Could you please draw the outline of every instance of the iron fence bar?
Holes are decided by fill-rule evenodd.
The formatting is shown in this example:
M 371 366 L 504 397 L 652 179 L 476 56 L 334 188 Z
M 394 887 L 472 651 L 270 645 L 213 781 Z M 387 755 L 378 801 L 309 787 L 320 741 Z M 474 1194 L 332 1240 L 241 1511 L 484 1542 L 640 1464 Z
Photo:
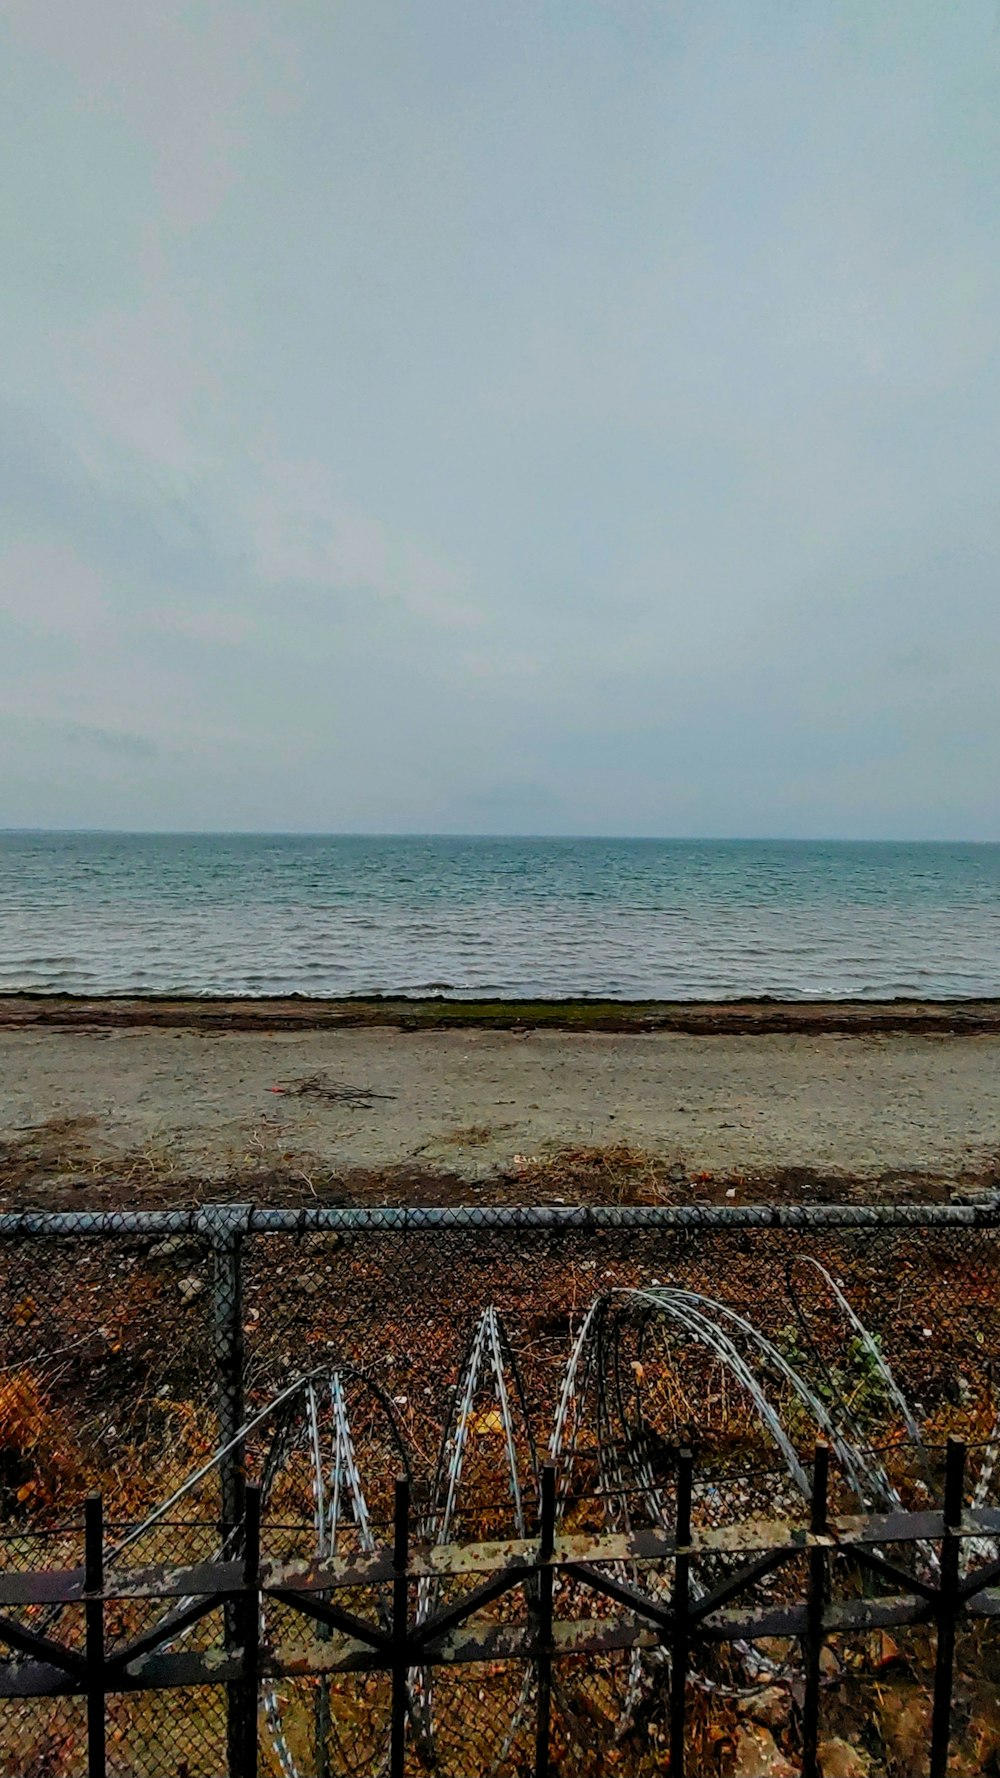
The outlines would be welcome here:
M 786 1606 L 749 1608 L 728 1608 L 698 1627 L 700 1638 L 721 1643 L 785 1637 L 803 1640 L 809 1635 L 810 1623 L 808 1605 L 803 1603 Z M 876 1599 L 860 1599 L 849 1602 L 837 1602 L 827 1607 L 822 1616 L 822 1628 L 825 1636 L 924 1623 L 928 1616 L 927 1603 L 916 1595 Z
M 321 1673 L 317 1678 L 317 1689 L 314 1708 L 317 1766 L 316 1778 L 331 1778 L 329 1758 L 329 1744 L 332 1721 L 330 1684 L 326 1675 Z M 321 1627 L 319 1633 L 323 1637 L 329 1638 L 329 1632 Z
M 111 1683 L 115 1676 L 191 1627 L 207 1615 L 221 1603 L 221 1596 L 201 1596 L 183 1608 L 169 1613 L 148 1631 L 106 1659 L 106 1677 L 109 1689 L 114 1689 Z
M 87 1778 L 106 1778 L 106 1722 L 104 1601 L 102 1596 L 104 1559 L 103 1503 L 100 1494 L 92 1493 L 85 1502 L 85 1590 L 88 1595 L 85 1604 L 85 1632 L 87 1711 Z
M 367 1589 L 392 1580 L 391 1549 L 379 1548 L 370 1556 L 350 1559 L 263 1561 L 262 1588 L 265 1592 L 292 1590 L 301 1593 Z M 125 1572 L 108 1571 L 105 1599 L 182 1596 L 196 1592 L 237 1593 L 242 1589 L 242 1564 L 223 1560 L 182 1568 L 152 1566 Z M 535 1565 L 538 1538 L 414 1547 L 408 1566 L 410 1580 L 496 1572 Z M 674 1559 L 676 1536 L 654 1530 L 641 1532 L 569 1534 L 554 1538 L 553 1556 L 557 1567 L 602 1562 L 626 1562 L 642 1567 Z M 944 1531 L 942 1511 L 863 1515 L 829 1515 L 827 1536 L 844 1556 L 885 1543 L 908 1545 L 940 1539 Z M 747 1527 L 731 1524 L 692 1532 L 691 1556 L 771 1553 L 788 1558 L 801 1555 L 809 1544 L 809 1532 L 786 1521 L 755 1521 Z M 80 1599 L 81 1570 L 29 1574 L 0 1570 L 0 1604 L 71 1603 Z M 1000 1510 L 967 1510 L 952 1533 L 961 1540 L 1000 1536 Z M 886 1564 L 897 1581 L 919 1588 L 921 1584 L 907 1570 Z
M 823 1617 L 827 1591 L 827 1554 L 822 1544 L 816 1543 L 809 1548 L 807 1560 L 807 1599 L 806 1608 L 808 1628 L 804 1643 L 806 1671 L 802 1718 L 802 1778 L 820 1778 L 818 1747 L 822 1651 L 824 1642 Z M 830 1449 L 826 1442 L 820 1441 L 815 1445 L 810 1506 L 810 1530 L 814 1538 L 823 1538 L 827 1527 L 828 1490 Z
M 553 1636 L 553 1605 L 554 1573 L 551 1563 L 554 1549 L 556 1514 L 556 1467 L 550 1463 L 543 1466 L 540 1479 L 540 1506 L 535 1597 L 536 1682 L 537 1686 L 534 1778 L 548 1778 L 550 1769 Z
M 228 1548 L 243 1520 L 245 1464 L 243 1442 L 237 1437 L 245 1419 L 242 1290 L 242 1243 L 251 1207 L 243 1204 L 204 1207 L 198 1219 L 198 1231 L 209 1243 L 212 1270 L 211 1315 L 213 1355 L 216 1369 L 219 1448 L 224 1452 L 218 1466 L 220 1489 L 220 1533 L 223 1551 Z M 227 1778 L 242 1778 L 243 1700 L 239 1684 L 235 1681 L 229 1683 L 227 1698 Z M 231 1601 L 224 1605 L 224 1637 L 226 1649 L 234 1651 L 241 1645 L 240 1605 Z
M 240 1560 L 216 1559 L 185 1567 L 166 1565 L 148 1565 L 132 1570 L 106 1570 L 103 1594 L 106 1602 L 139 1600 L 144 1598 L 185 1600 L 192 1595 L 215 1595 L 220 1603 L 242 1591 L 244 1569 Z M 36 1595 L 5 1602 L 28 1603 L 73 1603 L 80 1595 L 73 1585 L 73 1571 L 66 1573 L 69 1586 L 56 1592 L 41 1584 Z M 14 1587 L 7 1588 L 9 1574 L 0 1574 L 0 1597 L 15 1591 Z M 27 1578 L 44 1583 L 50 1577 L 36 1574 Z
M 676 1516 L 675 1531 L 677 1547 L 674 1561 L 673 1610 L 669 1713 L 670 1772 L 677 1778 L 683 1778 L 685 1759 L 686 1697 L 690 1639 L 688 1616 L 690 1597 L 690 1554 L 693 1481 L 693 1459 L 691 1451 L 685 1448 L 678 1453 L 676 1484 Z
M 689 1605 L 688 1620 L 692 1628 L 721 1608 L 744 1591 L 786 1564 L 792 1557 L 800 1554 L 801 1546 L 794 1546 L 767 1553 L 745 1566 L 710 1592 L 701 1596 L 696 1603 Z
M 576 1579 L 592 1590 L 602 1594 L 653 1623 L 666 1633 L 672 1632 L 674 1622 L 672 1606 L 666 1606 L 626 1583 L 604 1574 L 589 1564 L 575 1563 L 566 1566 L 563 1570 L 567 1577 Z
M 425 1647 L 449 1633 L 485 1605 L 517 1587 L 533 1574 L 534 1570 L 526 1567 L 506 1569 L 484 1582 L 453 1605 L 444 1609 L 415 1627 L 409 1638 L 411 1655 L 417 1657 Z
M 878 1577 L 919 1593 L 932 1604 L 938 1600 L 938 1588 L 898 1565 L 889 1561 L 874 1551 L 859 1544 L 855 1545 L 838 1545 L 838 1551 L 859 1566 L 867 1569 Z M 990 1584 L 985 1580 L 984 1585 Z
M 326 1628 L 336 1630 L 366 1644 L 376 1651 L 389 1656 L 393 1647 L 393 1636 L 367 1620 L 331 1604 L 326 1599 L 315 1599 L 309 1594 L 285 1588 L 273 1589 L 268 1588 L 265 1595 L 294 1610 Z
M 963 1603 L 975 1597 L 977 1593 L 992 1586 L 1000 1577 L 1000 1560 L 989 1563 L 967 1575 L 960 1581 L 957 1589 L 958 1597 Z
M 252 1234 L 325 1232 L 356 1233 L 487 1229 L 502 1232 L 537 1229 L 556 1230 L 715 1228 L 889 1227 L 894 1228 L 933 1226 L 960 1228 L 996 1227 L 1000 1222 L 1000 1193 L 988 1203 L 971 1205 L 849 1205 L 742 1204 L 736 1205 L 580 1205 L 409 1207 L 342 1208 L 313 1206 L 300 1209 L 252 1208 L 246 1230 Z
M 394 1515 L 392 1613 L 392 1680 L 389 1778 L 404 1778 L 406 1744 L 408 1659 L 408 1621 L 409 1589 L 408 1572 L 410 1499 L 409 1477 L 401 1474 L 395 1482 Z
M 931 1727 L 930 1778 L 946 1778 L 951 1722 L 954 1658 L 957 1620 L 961 1607 L 959 1592 L 959 1566 L 960 1544 L 953 1531 L 961 1525 L 963 1501 L 966 1447 L 964 1441 L 950 1436 L 947 1443 L 944 1497 L 944 1530 L 941 1546 L 937 1641 L 932 1722 Z
M 946 1534 L 943 1510 L 863 1516 L 829 1515 L 821 1546 L 851 1561 L 860 1560 L 904 1588 L 936 1600 L 938 1590 L 905 1568 L 882 1559 L 871 1546 L 885 1540 L 904 1547 L 939 1540 Z M 226 1558 L 190 1566 L 149 1565 L 130 1571 L 107 1570 L 101 1595 L 106 1603 L 182 1599 L 198 1594 L 213 1604 L 237 1601 L 244 1590 L 244 1562 Z M 314 1595 L 370 1589 L 393 1580 L 392 1550 L 380 1549 L 361 1561 L 261 1561 L 260 1591 L 301 1609 Z M 450 1544 L 431 1547 L 416 1545 L 407 1562 L 408 1581 L 492 1574 L 510 1586 L 520 1584 L 537 1566 L 538 1538 Z M 630 1536 L 597 1533 L 554 1536 L 550 1561 L 555 1569 L 577 1574 L 600 1591 L 613 1583 L 594 1564 L 627 1562 L 643 1569 L 673 1560 L 679 1543 L 674 1534 L 646 1533 Z M 692 1560 L 759 1551 L 761 1560 L 778 1564 L 804 1555 L 816 1542 L 813 1532 L 791 1521 L 753 1522 L 744 1529 L 737 1524 L 694 1531 L 684 1550 Z M 81 1605 L 84 1597 L 84 1570 L 68 1568 L 39 1571 L 0 1570 L 0 1606 Z M 1000 1513 L 965 1510 L 960 1523 L 946 1527 L 956 1545 L 1000 1534 Z M 41 1657 L 57 1660 L 63 1654 L 69 1670 L 82 1656 L 0 1617 L 0 1643 L 10 1627 Z M 991 1588 L 1000 1564 L 991 1563 L 958 1585 L 963 1601 Z M 690 1607 L 691 1623 L 722 1606 L 721 1590 L 730 1591 L 729 1580 Z M 740 1572 L 747 1586 L 759 1578 L 755 1561 Z
M 77 1211 L 67 1212 L 21 1211 L 0 1213 L 0 1238 L 11 1239 L 41 1238 L 52 1239 L 70 1236 L 91 1237 L 194 1235 L 200 1233 L 202 1210 L 191 1209 L 172 1211 Z
M 108 1691 L 120 1694 L 198 1687 L 216 1688 L 242 1676 L 242 1655 L 183 1649 L 154 1653 L 137 1663 L 137 1671 L 117 1671 Z M 523 1624 L 494 1623 L 472 1629 L 460 1627 L 419 1656 L 419 1665 L 449 1668 L 504 1661 L 534 1664 L 537 1658 L 537 1635 Z M 299 1642 L 261 1650 L 260 1675 L 275 1679 L 305 1677 L 313 1680 L 319 1674 L 383 1673 L 391 1670 L 391 1660 L 368 1645 L 350 1641 L 343 1645 L 326 1642 L 305 1650 Z M 552 1661 L 617 1651 L 662 1649 L 667 1638 L 653 1623 L 604 1618 L 553 1620 Z M 893 1629 L 925 1622 L 926 1604 L 916 1597 L 845 1601 L 828 1607 L 821 1618 L 824 1635 L 863 1635 L 880 1628 Z M 721 1645 L 767 1638 L 804 1639 L 810 1627 L 805 1605 L 743 1613 L 726 1613 L 722 1621 L 699 1628 L 698 1641 Z M 0 1663 L 0 1700 L 87 1695 L 86 1674 L 73 1675 L 44 1662 Z M 970 1619 L 1000 1620 L 1000 1594 L 997 1590 L 979 1607 L 968 1609 Z
M 239 1607 L 241 1639 L 243 1650 L 241 1732 L 241 1778 L 256 1778 L 258 1767 L 258 1744 L 257 1723 L 261 1618 L 260 1579 L 260 1531 L 261 1495 L 258 1486 L 246 1486 L 244 1493 L 244 1582 L 246 1590 Z
M 251 1208 L 244 1204 L 207 1207 L 201 1212 L 200 1231 L 209 1240 L 212 1263 L 212 1318 L 213 1356 L 216 1365 L 219 1445 L 224 1453 L 219 1464 L 222 1530 L 227 1539 L 243 1521 L 244 1449 L 239 1434 L 245 1420 L 242 1246 Z
M 86 1675 L 86 1659 L 78 1652 L 37 1633 L 27 1630 L 13 1620 L 0 1616 L 0 1642 L 14 1650 L 46 1665 L 56 1667 L 63 1674 L 81 1679 Z

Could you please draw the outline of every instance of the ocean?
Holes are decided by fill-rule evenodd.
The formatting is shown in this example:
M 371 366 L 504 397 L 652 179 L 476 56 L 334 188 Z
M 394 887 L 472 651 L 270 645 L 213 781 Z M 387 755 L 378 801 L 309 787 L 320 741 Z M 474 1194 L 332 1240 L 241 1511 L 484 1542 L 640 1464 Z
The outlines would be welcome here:
M 720 999 L 748 996 L 955 997 L 1000 995 L 1000 845 L 418 837 L 141 835 L 0 832 L 0 992 L 279 994 L 330 996 L 357 994 Z

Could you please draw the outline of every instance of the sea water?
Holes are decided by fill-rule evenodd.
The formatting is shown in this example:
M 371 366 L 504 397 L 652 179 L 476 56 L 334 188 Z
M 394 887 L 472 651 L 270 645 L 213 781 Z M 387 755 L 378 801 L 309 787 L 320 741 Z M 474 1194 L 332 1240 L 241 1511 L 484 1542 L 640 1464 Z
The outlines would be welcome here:
M 346 995 L 354 993 L 699 998 L 754 996 L 958 997 L 1000 994 L 1000 845 L 434 837 L 299 837 L 0 832 L 0 991 Z

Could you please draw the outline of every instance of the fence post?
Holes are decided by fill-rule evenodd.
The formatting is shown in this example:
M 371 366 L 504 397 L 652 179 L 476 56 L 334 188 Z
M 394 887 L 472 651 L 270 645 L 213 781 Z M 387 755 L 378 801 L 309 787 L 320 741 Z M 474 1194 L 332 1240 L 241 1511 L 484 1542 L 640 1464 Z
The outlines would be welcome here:
M 556 1473 L 554 1464 L 548 1463 L 542 1468 L 541 1476 L 536 1608 L 537 1614 L 537 1647 L 536 1651 L 537 1691 L 536 1736 L 534 1778 L 549 1778 L 551 1752 L 552 1634 L 554 1572 L 550 1564 L 554 1549 L 556 1522 Z
M 242 1250 L 252 1208 L 249 1204 L 203 1206 L 198 1217 L 199 1232 L 209 1243 L 212 1267 L 212 1350 L 216 1369 L 219 1446 L 225 1446 L 233 1440 L 244 1421 L 244 1367 Z M 226 1455 L 220 1463 L 221 1517 L 224 1533 L 228 1538 L 243 1519 L 244 1452 L 240 1446 Z
M 242 1723 L 241 1778 L 256 1778 L 258 1770 L 258 1717 L 260 1642 L 260 1525 L 261 1501 L 259 1488 L 247 1485 L 245 1489 L 245 1507 L 243 1551 L 245 1593 L 240 1607 L 243 1660 L 242 1683 Z
M 235 1439 L 245 1419 L 245 1401 L 242 1266 L 243 1244 L 252 1208 L 248 1203 L 204 1206 L 198 1216 L 199 1231 L 209 1244 L 212 1268 L 212 1349 L 216 1373 L 219 1447 L 225 1447 Z M 220 1462 L 220 1534 L 224 1553 L 229 1549 L 245 1514 L 245 1455 L 242 1443 L 227 1451 Z M 243 1778 L 244 1689 L 237 1679 L 227 1684 L 227 1778 Z M 225 1645 L 229 1651 L 241 1646 L 240 1608 L 230 1601 L 224 1608 Z
M 956 1624 L 959 1607 L 959 1538 L 956 1534 L 961 1528 L 963 1505 L 966 1447 L 964 1441 L 950 1436 L 947 1442 L 942 1539 L 937 1620 L 937 1643 L 932 1724 L 931 1731 L 930 1778 L 943 1778 L 947 1770 L 950 1737 Z
M 689 1610 L 690 1606 L 690 1546 L 692 1530 L 693 1459 L 690 1449 L 684 1448 L 678 1452 L 677 1465 L 674 1581 L 672 1602 L 674 1618 L 671 1639 L 670 1714 L 669 1738 L 671 1774 L 683 1778 L 685 1761 L 686 1695 L 690 1642 Z
M 821 1659 L 823 1644 L 823 1619 L 827 1588 L 827 1560 L 824 1548 L 815 1544 L 810 1547 L 807 1562 L 807 1634 L 805 1640 L 806 1668 L 802 1723 L 802 1778 L 819 1778 L 818 1747 L 821 1677 Z M 828 1495 L 830 1447 L 824 1440 L 815 1444 L 810 1513 L 810 1531 L 814 1538 L 826 1535 L 828 1527 Z
M 394 1503 L 392 1640 L 392 1685 L 389 1778 L 403 1778 L 405 1766 L 408 1674 L 407 1656 L 409 1593 L 408 1567 L 409 1548 L 410 1485 L 407 1476 L 401 1475 L 396 1479 Z
M 85 1593 L 99 1596 L 87 1599 L 85 1606 L 85 1640 L 87 1683 L 87 1722 L 88 1778 L 106 1778 L 106 1721 L 104 1604 L 102 1596 L 104 1583 L 103 1528 L 103 1503 L 100 1493 L 91 1493 L 85 1503 L 85 1564 L 84 1577 Z

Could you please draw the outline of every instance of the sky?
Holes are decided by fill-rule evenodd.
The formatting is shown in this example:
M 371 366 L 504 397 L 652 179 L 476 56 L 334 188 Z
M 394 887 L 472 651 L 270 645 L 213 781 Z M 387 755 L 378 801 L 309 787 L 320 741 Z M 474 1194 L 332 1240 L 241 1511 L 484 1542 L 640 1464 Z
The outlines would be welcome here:
M 2 0 L 0 7 L 0 238 L 4 243 L 0 380 L 0 826 L 1000 839 L 1000 11 L 995 0 L 439 0 L 87 0 Z

